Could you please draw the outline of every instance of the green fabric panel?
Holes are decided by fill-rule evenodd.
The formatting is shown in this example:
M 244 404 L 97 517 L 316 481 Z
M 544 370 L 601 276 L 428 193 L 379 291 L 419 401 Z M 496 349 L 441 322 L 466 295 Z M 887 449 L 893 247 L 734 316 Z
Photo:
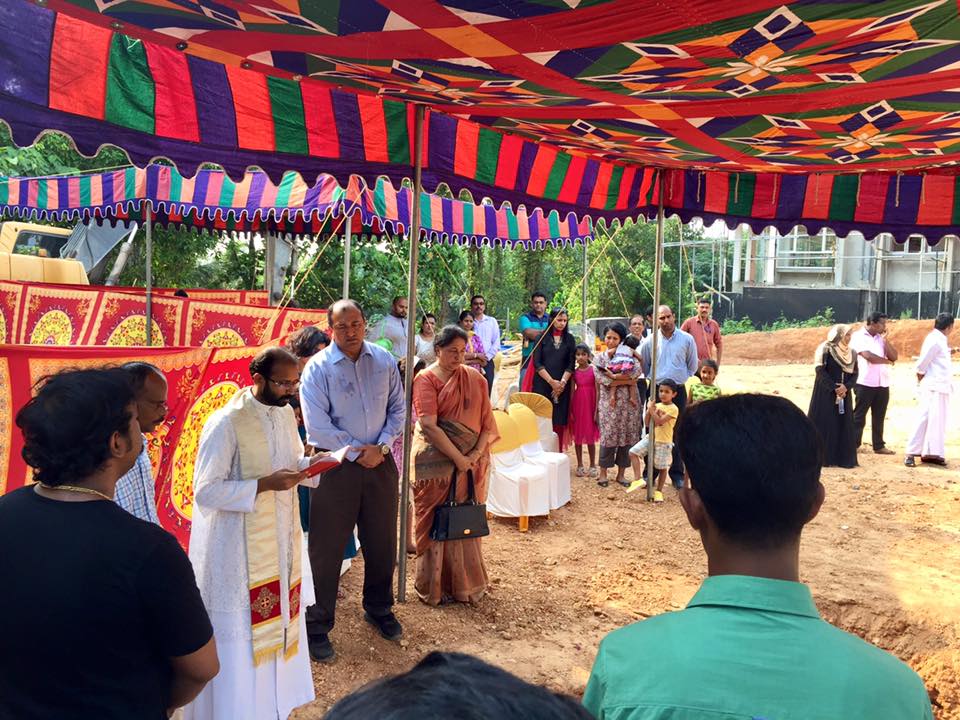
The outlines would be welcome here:
M 572 158 L 568 153 L 558 153 L 549 174 L 546 186 L 544 192 L 544 197 L 550 199 L 556 199 L 559 195 L 561 188 Z
M 91 199 L 91 178 L 88 176 L 81 176 L 79 190 L 80 188 L 80 203 L 84 206 L 89 206 Z
M 37 182 L 38 189 L 37 198 L 37 207 L 40 209 L 46 209 L 48 200 L 47 185 L 47 181 L 42 179 Z
M 9 200 L 9 180 L 0 181 L 0 204 L 6 205 Z
M 170 193 L 170 197 L 171 201 L 177 202 L 181 200 L 182 184 L 182 176 L 177 172 L 171 172 Z
M 461 206 L 463 213 L 463 226 L 464 234 L 470 235 L 474 234 L 474 217 L 472 205 L 464 203 Z
M 298 83 L 287 79 L 268 76 L 267 81 L 273 119 L 276 151 L 306 155 L 309 151 L 305 121 L 303 101 Z
M 403 103 L 392 101 L 384 101 L 384 112 L 387 135 L 387 149 L 390 163 L 411 165 L 411 151 L 407 123 L 407 106 Z
M 608 188 L 605 205 L 605 209 L 614 209 L 616 206 L 623 177 L 624 168 L 621 166 L 614 166 Z
M 380 180 L 378 180 L 374 194 L 374 208 L 377 214 L 383 218 L 386 214 L 386 205 L 384 188 L 385 186 L 381 178 Z
M 144 47 L 141 41 L 118 34 L 114 34 L 111 44 L 108 69 L 105 111 L 105 118 L 108 122 L 151 134 L 155 132 L 154 112 L 155 108 L 155 87 L 149 68 Z
M 420 202 L 420 228 L 428 227 L 432 227 L 432 219 L 430 197 L 428 193 L 421 193 Z
M 551 211 L 548 217 L 548 221 L 550 236 L 554 238 L 560 237 L 560 227 L 559 216 L 556 211 Z
M 860 178 L 856 175 L 838 175 L 834 177 L 828 218 L 832 220 L 852 221 L 855 215 L 857 190 Z
M 960 224 L 960 176 L 957 176 L 954 181 L 954 194 L 953 203 L 952 220 L 951 224 Z
M 132 166 L 124 169 L 124 176 L 125 196 L 128 200 L 137 196 L 136 182 L 136 169 Z
M 236 184 L 229 177 L 225 175 L 221 187 L 221 192 L 217 203 L 222 207 L 230 207 L 232 204 L 236 189 Z
M 750 216 L 752 212 L 755 184 L 755 175 L 751 173 L 732 173 L 729 180 L 727 210 L 728 214 L 740 216 Z
M 475 180 L 492 186 L 495 181 L 502 138 L 502 134 L 480 127 L 478 141 L 478 154 L 475 175 Z
M 518 219 L 512 210 L 507 211 L 507 219 L 508 237 L 511 239 L 519 239 L 519 232 Z
M 287 173 L 284 177 L 278 189 L 276 204 L 277 208 L 285 208 L 288 204 L 293 185 L 296 179 L 296 173 Z

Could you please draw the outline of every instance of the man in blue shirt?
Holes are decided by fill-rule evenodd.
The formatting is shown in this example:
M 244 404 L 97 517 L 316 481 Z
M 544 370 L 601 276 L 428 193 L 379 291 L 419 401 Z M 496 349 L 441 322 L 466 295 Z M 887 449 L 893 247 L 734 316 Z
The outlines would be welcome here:
M 675 429 L 690 483 L 679 496 L 690 525 L 699 534 L 707 556 L 708 577 L 684 610 L 662 614 L 614 631 L 602 640 L 583 701 L 597 720 L 729 720 L 739 719 L 932 720 L 931 705 L 922 680 L 903 662 L 855 636 L 835 628 L 820 617 L 808 587 L 800 582 L 799 557 L 802 528 L 818 514 L 826 494 L 820 480 L 823 450 L 816 428 L 796 406 L 782 397 L 743 394 L 723 397 L 691 407 Z
M 681 418 L 685 409 L 687 400 L 685 382 L 698 371 L 698 358 L 695 340 L 691 335 L 677 328 L 675 315 L 669 306 L 661 305 L 658 309 L 657 381 L 664 379 L 674 380 L 679 390 L 673 401 L 678 408 Z M 652 332 L 640 345 L 640 352 L 642 368 L 646 377 L 652 377 L 652 351 L 653 337 Z M 677 446 L 675 444 L 669 475 L 674 486 L 679 489 L 683 486 L 683 467 Z
M 328 636 L 334 625 L 336 599 L 343 553 L 356 524 L 364 554 L 363 605 L 366 619 L 387 639 L 399 640 L 403 629 L 392 612 L 393 598 L 392 586 L 397 548 L 398 471 L 390 453 L 393 441 L 402 430 L 405 414 L 403 390 L 395 358 L 387 350 L 365 341 L 366 319 L 360 306 L 353 300 L 339 300 L 330 307 L 328 314 L 334 342 L 309 360 L 303 372 L 301 384 L 301 407 L 309 444 L 328 451 L 350 446 L 342 465 L 323 474 L 311 495 L 308 545 L 317 603 L 306 610 L 306 617 L 311 658 L 328 663 L 336 657 Z
M 531 294 L 531 310 L 520 317 L 519 326 L 523 341 L 520 380 L 522 386 L 523 376 L 530 364 L 529 360 L 541 336 L 549 324 L 549 316 L 546 311 L 547 302 L 545 296 L 542 292 L 536 291 Z

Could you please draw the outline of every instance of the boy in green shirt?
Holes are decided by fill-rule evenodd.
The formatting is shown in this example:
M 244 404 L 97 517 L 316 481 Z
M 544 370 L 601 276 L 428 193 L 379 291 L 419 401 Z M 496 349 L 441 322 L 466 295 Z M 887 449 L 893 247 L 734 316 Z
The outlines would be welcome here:
M 784 398 L 758 395 L 733 395 L 690 406 L 678 423 L 675 437 L 688 476 L 679 498 L 692 527 L 699 533 L 707 555 L 709 576 L 684 610 L 660 615 L 612 632 L 602 641 L 584 697 L 584 705 L 599 720 L 932 720 L 931 705 L 923 683 L 913 670 L 893 656 L 821 620 L 808 587 L 799 581 L 800 530 L 817 515 L 826 494 L 820 480 L 822 449 L 816 429 L 799 409 Z

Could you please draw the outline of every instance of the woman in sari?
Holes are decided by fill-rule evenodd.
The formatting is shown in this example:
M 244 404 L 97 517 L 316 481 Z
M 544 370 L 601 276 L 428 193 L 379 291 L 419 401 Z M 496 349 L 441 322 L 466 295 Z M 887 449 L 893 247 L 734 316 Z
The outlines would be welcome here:
M 463 364 L 468 338 L 465 330 L 456 326 L 447 326 L 438 333 L 434 344 L 438 360 L 418 375 L 414 382 L 413 401 L 419 424 L 413 447 L 414 467 L 415 533 L 417 564 L 415 587 L 421 600 L 430 606 L 453 601 L 475 603 L 483 597 L 488 587 L 487 573 L 482 559 L 480 538 L 442 542 L 431 540 L 430 533 L 436 507 L 446 502 L 453 476 L 457 477 L 457 502 L 463 502 L 468 496 L 467 470 L 472 470 L 477 501 L 481 503 L 486 499 L 490 458 L 489 447 L 499 438 L 490 402 L 487 383 L 483 374 Z
M 819 345 L 814 355 L 815 381 L 808 413 L 810 419 L 818 429 L 824 444 L 824 465 L 846 468 L 857 467 L 857 443 L 853 413 L 852 391 L 858 377 L 858 367 L 856 353 L 850 346 L 851 329 L 849 325 L 837 324 L 829 332 L 826 341 Z
M 615 377 L 605 369 L 612 362 L 617 349 L 627 336 L 627 330 L 620 322 L 614 322 L 604 328 L 603 334 L 606 350 L 596 354 L 594 358 L 599 386 L 598 410 L 600 433 L 600 475 L 596 483 L 601 487 L 608 487 L 608 472 L 611 467 L 617 466 L 616 481 L 622 486 L 627 487 L 631 484 L 625 479 L 626 468 L 630 466 L 629 450 L 639 439 L 640 418 L 643 410 L 636 401 L 631 399 L 630 386 L 635 385 L 639 372 L 639 366 L 633 373 Z
M 473 329 L 475 319 L 471 311 L 467 310 L 462 312 L 459 317 L 458 323 L 460 328 L 466 332 L 467 340 L 465 351 L 465 364 L 476 369 L 482 373 L 487 363 L 484 345 L 480 337 L 476 335 Z

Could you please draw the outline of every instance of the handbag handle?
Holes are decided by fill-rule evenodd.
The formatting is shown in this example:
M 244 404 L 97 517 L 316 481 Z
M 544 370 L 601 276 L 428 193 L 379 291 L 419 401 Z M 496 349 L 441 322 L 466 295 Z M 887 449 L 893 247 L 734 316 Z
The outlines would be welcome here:
M 468 489 L 468 496 L 465 503 L 476 504 L 476 500 L 474 478 L 472 469 L 467 469 Z M 447 499 L 447 504 L 452 505 L 456 504 L 457 477 L 458 472 L 455 466 L 452 474 L 450 490 Z

